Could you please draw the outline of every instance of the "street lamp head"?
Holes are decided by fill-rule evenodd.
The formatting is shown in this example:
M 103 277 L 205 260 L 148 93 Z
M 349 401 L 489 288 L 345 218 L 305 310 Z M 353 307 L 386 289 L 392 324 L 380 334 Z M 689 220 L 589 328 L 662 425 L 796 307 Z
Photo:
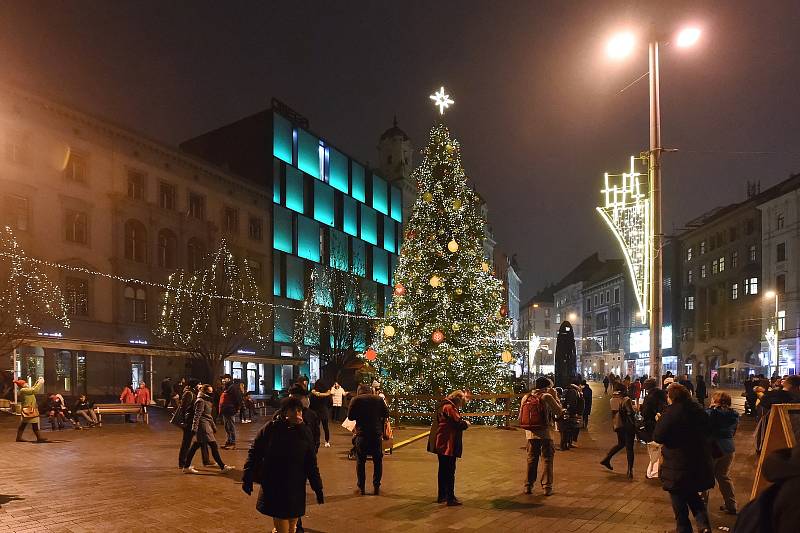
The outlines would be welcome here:
M 676 46 L 683 48 L 687 48 L 692 46 L 696 44 L 701 34 L 701 30 L 696 27 L 688 27 L 681 30 L 678 34 L 676 40 Z
M 633 49 L 636 41 L 634 34 L 630 32 L 622 32 L 613 36 L 609 41 L 606 47 L 606 51 L 609 57 L 613 59 L 621 59 L 629 55 Z
M 775 298 L 776 294 L 776 292 L 771 290 L 765 293 L 764 296 L 766 299 L 770 299 Z
M 577 320 L 577 316 L 576 313 L 569 313 L 568 317 L 567 317 L 570 322 L 573 322 Z

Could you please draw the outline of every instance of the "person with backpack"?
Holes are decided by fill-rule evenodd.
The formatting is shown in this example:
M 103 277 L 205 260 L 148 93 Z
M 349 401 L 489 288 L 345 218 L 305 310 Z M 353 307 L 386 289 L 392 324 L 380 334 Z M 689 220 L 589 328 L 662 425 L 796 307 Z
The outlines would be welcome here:
M 611 463 L 611 458 L 622 449 L 626 449 L 627 453 L 627 478 L 633 479 L 634 453 L 635 423 L 635 411 L 631 400 L 628 396 L 627 392 L 629 388 L 624 382 L 617 382 L 614 387 L 614 391 L 610 400 L 612 415 L 612 423 L 614 431 L 617 435 L 618 443 L 610 449 L 605 457 L 600 464 L 609 470 L 613 470 Z
M 524 488 L 526 494 L 531 494 L 537 477 L 539 458 L 543 458 L 543 467 L 540 482 L 546 496 L 553 494 L 554 446 L 551 430 L 551 418 L 561 418 L 564 412 L 561 405 L 558 401 L 552 388 L 552 382 L 545 376 L 537 378 L 534 390 L 524 396 L 521 401 L 519 417 L 519 426 L 524 429 L 527 443 L 527 473 Z

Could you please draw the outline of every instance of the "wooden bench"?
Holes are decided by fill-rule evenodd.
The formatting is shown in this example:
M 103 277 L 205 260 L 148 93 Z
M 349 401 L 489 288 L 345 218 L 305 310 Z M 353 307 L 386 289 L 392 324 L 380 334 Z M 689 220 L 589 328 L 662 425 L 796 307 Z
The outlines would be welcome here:
M 102 423 L 102 418 L 103 414 L 125 415 L 137 415 L 137 420 L 139 415 L 142 415 L 145 424 L 149 424 L 149 419 L 147 411 L 147 407 L 136 404 L 95 404 L 94 410 L 97 415 L 99 423 Z

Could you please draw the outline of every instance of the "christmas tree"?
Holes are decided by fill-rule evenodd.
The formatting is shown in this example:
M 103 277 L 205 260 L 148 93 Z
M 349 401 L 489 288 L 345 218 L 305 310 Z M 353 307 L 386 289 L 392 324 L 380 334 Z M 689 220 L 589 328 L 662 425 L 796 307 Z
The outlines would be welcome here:
M 393 300 L 386 313 L 374 346 L 377 355 L 374 363 L 383 377 L 384 387 L 390 392 L 402 394 L 445 394 L 455 389 L 466 389 L 475 392 L 499 392 L 505 372 L 503 366 L 512 358 L 507 346 L 509 323 L 502 299 L 501 282 L 492 275 L 491 266 L 483 256 L 484 223 L 478 195 L 468 187 L 462 164 L 459 144 L 440 123 L 431 130 L 429 143 L 423 152 L 424 160 L 412 175 L 417 181 L 418 197 L 406 229 L 398 266 L 395 272 Z

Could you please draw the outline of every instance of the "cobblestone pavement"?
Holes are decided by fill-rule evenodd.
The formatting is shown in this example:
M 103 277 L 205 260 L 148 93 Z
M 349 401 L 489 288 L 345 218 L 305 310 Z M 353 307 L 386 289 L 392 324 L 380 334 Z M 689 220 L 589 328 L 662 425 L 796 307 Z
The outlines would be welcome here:
M 345 458 L 351 439 L 338 425 L 333 431 L 331 448 L 321 448 L 319 456 L 327 503 L 319 507 L 310 492 L 305 523 L 307 532 L 348 533 L 395 531 L 414 533 L 460 532 L 593 531 L 665 531 L 675 528 L 667 496 L 657 481 L 643 479 L 647 456 L 644 446 L 637 446 L 635 480 L 625 479 L 624 452 L 614 457 L 615 472 L 606 471 L 597 463 L 615 438 L 610 428 L 607 398 L 597 398 L 588 434 L 582 433 L 578 449 L 555 453 L 555 495 L 545 498 L 538 486 L 532 497 L 522 494 L 525 466 L 524 437 L 521 432 L 473 426 L 464 436 L 464 458 L 458 462 L 456 492 L 465 504 L 454 509 L 432 503 L 436 495 L 436 460 L 425 451 L 425 438 L 402 448 L 385 459 L 382 496 L 355 496 L 355 464 Z M 222 452 L 225 460 L 238 468 L 226 476 L 205 468 L 200 476 L 182 475 L 175 464 L 180 435 L 159 415 L 151 416 L 151 426 L 122 424 L 109 417 L 103 428 L 81 431 L 44 432 L 55 441 L 49 444 L 13 443 L 16 418 L 0 414 L 0 531 L 5 532 L 209 532 L 271 531 L 271 520 L 255 511 L 255 497 L 244 496 L 238 482 L 249 442 L 261 424 L 240 425 L 242 449 Z M 752 423 L 746 421 L 740 429 L 734 479 L 740 502 L 747 501 L 754 462 L 751 440 Z M 715 490 L 710 505 L 714 527 L 732 527 L 732 517 L 718 513 L 721 498 Z M 426 428 L 398 429 L 396 441 L 421 432 Z

